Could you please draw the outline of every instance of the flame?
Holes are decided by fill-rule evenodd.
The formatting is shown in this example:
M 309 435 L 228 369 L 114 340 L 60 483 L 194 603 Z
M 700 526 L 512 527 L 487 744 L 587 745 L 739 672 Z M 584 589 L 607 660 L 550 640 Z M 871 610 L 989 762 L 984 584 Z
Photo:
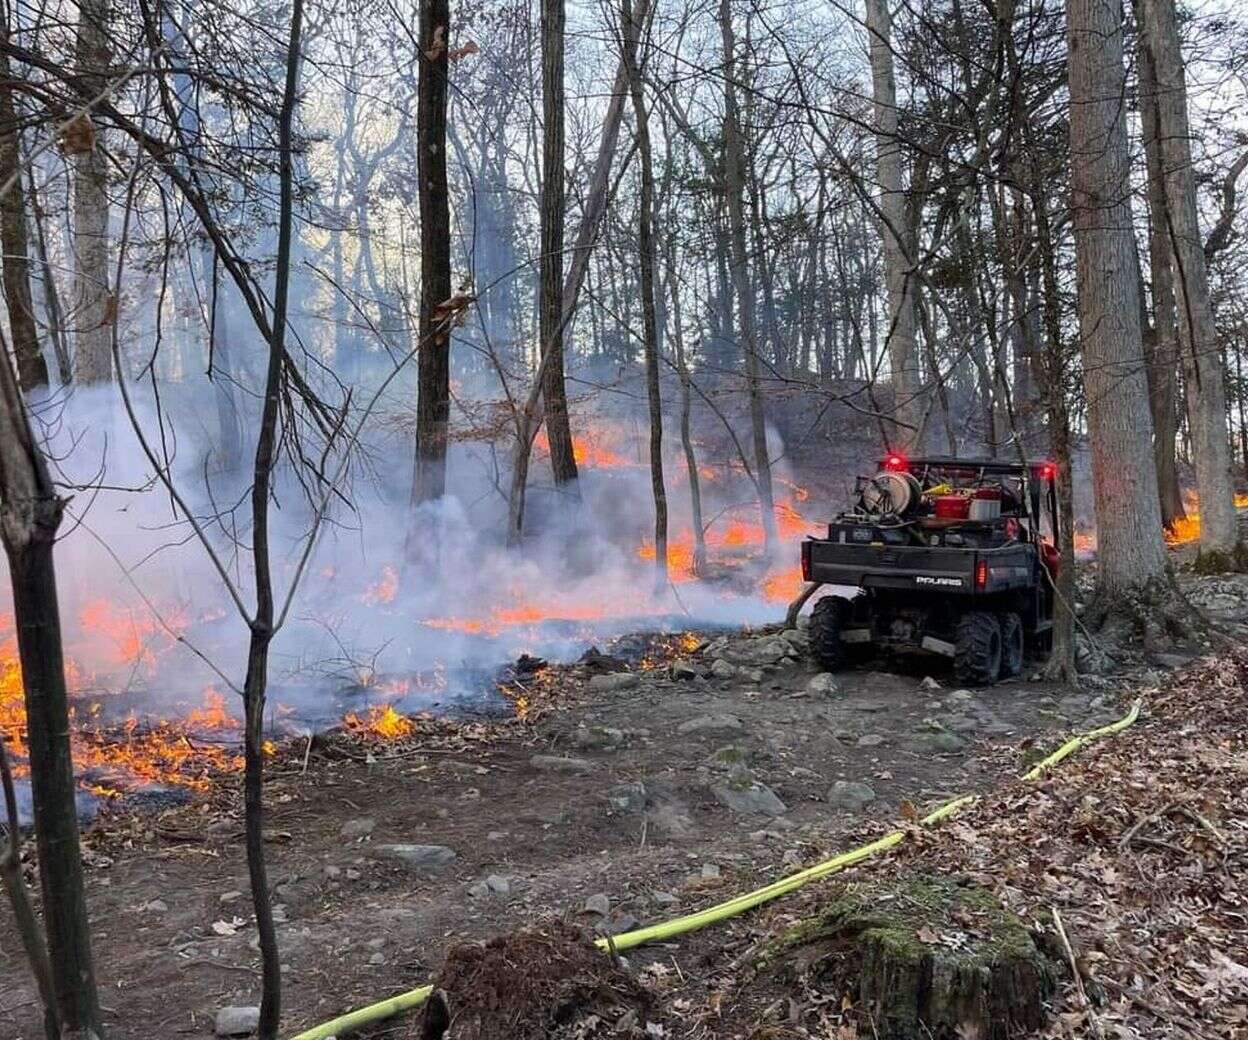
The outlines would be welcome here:
M 585 434 L 573 436 L 573 457 L 578 467 L 601 469 L 636 467 L 638 464 L 604 446 L 602 442 L 606 439 L 606 431 L 592 430 Z M 547 431 L 543 427 L 534 438 L 534 447 L 548 456 L 550 449 Z
M 413 720 L 397 711 L 391 704 L 370 707 L 363 715 L 351 711 L 344 716 L 343 723 L 347 730 L 355 734 L 379 738 L 385 740 L 397 740 L 411 735 L 415 728 Z
M 1180 545 L 1199 540 L 1201 529 L 1199 506 L 1199 498 L 1196 492 L 1189 490 L 1183 494 L 1186 516 L 1175 520 L 1165 532 L 1166 542 L 1171 545 Z M 1236 508 L 1248 508 L 1248 492 L 1234 495 L 1234 504 Z
M 386 565 L 383 569 L 381 578 L 376 582 L 368 586 L 361 598 L 364 603 L 374 605 L 389 604 L 393 602 L 397 594 L 399 581 L 397 570 L 392 566 Z

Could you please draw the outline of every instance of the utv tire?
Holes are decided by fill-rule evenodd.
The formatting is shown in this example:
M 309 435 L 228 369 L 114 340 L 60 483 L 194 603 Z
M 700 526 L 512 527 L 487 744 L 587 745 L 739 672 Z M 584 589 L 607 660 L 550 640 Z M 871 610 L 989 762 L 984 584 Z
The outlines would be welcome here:
M 1002 652 L 1000 672 L 1001 678 L 1014 678 L 1022 673 L 1024 661 L 1024 638 L 1022 618 L 1016 613 L 1010 612 L 1001 617 L 1001 632 Z
M 967 685 L 989 685 L 997 681 L 1002 668 L 1002 628 L 997 616 L 989 612 L 973 611 L 963 615 L 958 624 L 955 648 L 954 673 L 958 681 Z
M 826 671 L 839 671 L 850 663 L 849 649 L 841 638 L 841 630 L 852 609 L 850 601 L 842 597 L 827 596 L 817 601 L 813 606 L 808 630 L 811 648 L 817 660 Z

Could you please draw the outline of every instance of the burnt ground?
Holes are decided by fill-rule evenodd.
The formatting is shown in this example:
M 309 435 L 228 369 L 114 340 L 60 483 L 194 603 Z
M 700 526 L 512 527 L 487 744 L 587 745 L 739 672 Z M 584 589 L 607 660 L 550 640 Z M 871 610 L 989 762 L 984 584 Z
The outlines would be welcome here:
M 423 983 L 438 974 L 445 949 L 461 940 L 486 938 L 552 914 L 584 927 L 621 930 L 677 916 L 755 887 L 891 829 L 900 816 L 933 806 L 953 794 L 997 789 L 1066 733 L 1119 716 L 1126 700 L 1158 677 L 1155 671 L 1088 680 L 1077 689 L 1022 680 L 964 692 L 937 666 L 878 661 L 839 676 L 835 690 L 821 689 L 808 657 L 786 654 L 774 635 L 747 632 L 705 647 L 690 659 L 702 671 L 716 655 L 739 662 L 735 675 L 676 678 L 667 662 L 637 672 L 637 679 L 594 678 L 585 666 L 555 669 L 539 678 L 528 720 L 458 725 L 431 721 L 403 740 L 386 743 L 347 733 L 281 748 L 268 770 L 269 860 L 285 969 L 284 1034 Z M 216 1010 L 258 1001 L 258 974 L 243 855 L 237 777 L 223 777 L 205 798 L 161 812 L 107 812 L 86 830 L 88 896 L 106 1023 L 113 1040 L 212 1035 Z M 745 920 L 630 955 L 660 976 L 690 984 L 722 964 L 766 911 Z M 7 913 L 0 928 L 0 1038 L 40 1037 L 34 991 Z M 374 1035 L 416 1035 L 412 1020 L 376 1029 Z M 700 1035 L 748 1036 L 725 1020 L 722 1028 L 699 1027 Z
M 558 677 L 561 704 L 531 724 L 434 728 L 426 738 L 389 744 L 344 739 L 313 748 L 304 772 L 301 746 L 288 747 L 269 771 L 270 875 L 281 907 L 288 1026 L 296 1028 L 422 982 L 436 973 L 446 944 L 508 930 L 546 912 L 619 928 L 678 915 L 766 881 L 895 819 L 902 798 L 927 806 L 957 792 L 989 788 L 1000 773 L 1000 747 L 1039 740 L 1047 745 L 1071 727 L 1116 712 L 1098 696 L 1018 681 L 965 695 L 921 688 L 922 673 L 864 670 L 841 675 L 838 694 L 807 694 L 815 667 L 804 661 L 769 672 L 763 680 L 671 679 L 656 668 L 628 689 L 594 692 L 575 671 Z M 89 897 L 97 957 L 112 1038 L 210 1034 L 219 1006 L 255 1003 L 257 991 L 238 802 L 223 790 L 209 800 L 157 814 L 105 816 L 87 832 Z M 5 941 L 0 956 L 0 989 L 19 1038 L 39 1036 L 32 992 L 16 942 Z M 732 811 L 711 793 L 716 783 L 745 790 L 744 768 L 784 803 L 781 815 Z M 455 851 L 454 862 L 428 872 L 378 858 L 386 844 L 439 845 Z M 868 784 L 877 798 L 858 811 L 827 801 L 837 780 Z M 602 893 L 610 900 L 608 917 L 582 911 L 587 900 Z M 489 877 L 506 893 L 474 894 L 473 885 Z

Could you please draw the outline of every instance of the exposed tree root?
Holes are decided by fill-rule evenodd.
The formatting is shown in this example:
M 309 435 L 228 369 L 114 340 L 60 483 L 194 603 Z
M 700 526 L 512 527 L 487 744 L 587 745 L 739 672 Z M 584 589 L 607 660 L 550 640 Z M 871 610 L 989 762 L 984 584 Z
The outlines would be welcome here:
M 1208 576 L 1227 573 L 1248 573 L 1248 544 L 1242 541 L 1237 541 L 1234 549 L 1228 552 L 1219 550 L 1199 551 L 1193 565 L 1193 572 L 1199 575 Z
M 1184 595 L 1171 574 L 1160 578 L 1155 578 L 1124 591 L 1108 594 L 1099 591 L 1093 598 L 1083 620 L 1104 652 L 1114 657 L 1116 651 L 1138 646 L 1153 652 L 1163 652 L 1184 644 L 1196 649 L 1212 642 L 1220 646 L 1230 641 L 1209 618 Z

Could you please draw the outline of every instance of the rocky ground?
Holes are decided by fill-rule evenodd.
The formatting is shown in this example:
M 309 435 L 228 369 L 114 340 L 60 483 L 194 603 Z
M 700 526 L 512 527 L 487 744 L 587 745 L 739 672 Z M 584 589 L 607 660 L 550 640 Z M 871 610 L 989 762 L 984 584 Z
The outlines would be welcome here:
M 1124 703 L 1182 661 L 1173 648 L 1072 688 L 1021 680 L 979 690 L 960 689 L 930 662 L 878 661 L 832 678 L 815 669 L 801 629 L 719 635 L 692 650 L 626 659 L 601 654 L 575 666 L 521 672 L 517 683 L 530 703 L 526 719 L 490 724 L 420 723 L 411 737 L 389 743 L 347 733 L 285 747 L 270 766 L 267 790 L 270 873 L 279 910 L 287 1032 L 430 980 L 453 943 L 495 935 L 552 914 L 595 932 L 619 932 L 686 913 L 769 881 L 891 829 L 898 819 L 959 793 L 995 791 L 1064 735 L 1121 715 Z M 224 777 L 204 799 L 160 813 L 106 813 L 87 830 L 88 895 L 110 1038 L 124 1040 L 245 1029 L 259 991 L 254 927 L 249 910 L 236 777 Z M 708 983 L 738 953 L 744 937 L 771 921 L 770 910 L 737 924 L 636 952 L 632 964 L 665 993 L 652 1035 L 751 1036 L 764 1009 L 744 999 L 739 1013 L 708 1016 L 703 1003 L 719 991 Z M 41 1036 L 32 985 L 6 916 L 0 935 L 0 1037 L 27 1040 Z M 1238 577 L 1208 589 L 1228 618 L 1248 609 L 1248 584 Z

